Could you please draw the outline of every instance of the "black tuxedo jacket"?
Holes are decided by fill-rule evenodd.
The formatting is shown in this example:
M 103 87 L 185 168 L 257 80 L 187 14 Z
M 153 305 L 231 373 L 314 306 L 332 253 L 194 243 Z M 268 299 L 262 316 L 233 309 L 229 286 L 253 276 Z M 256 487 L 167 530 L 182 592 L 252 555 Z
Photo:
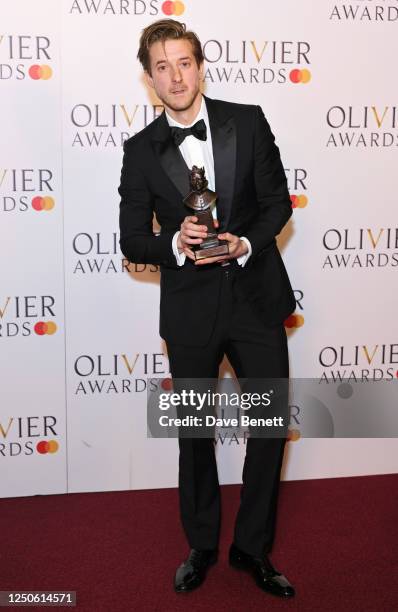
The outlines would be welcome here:
M 188 211 L 181 201 L 189 192 L 189 170 L 178 148 L 171 139 L 169 126 L 164 111 L 159 117 L 125 143 L 120 188 L 120 248 L 126 258 L 133 263 L 159 264 L 161 273 L 160 318 L 160 335 L 169 343 L 204 346 L 210 338 L 216 317 L 222 271 L 219 264 L 197 266 L 188 258 L 183 266 L 178 266 L 172 250 L 172 239 Z M 292 213 L 286 178 L 274 137 L 260 107 L 211 99 L 205 96 L 211 132 L 215 170 L 215 190 L 217 194 L 217 216 L 220 221 L 220 230 L 250 239 L 252 254 L 244 267 L 237 266 L 235 286 L 237 293 L 247 298 L 266 325 L 280 324 L 295 309 L 295 298 L 275 240 Z M 153 233 L 153 212 L 162 230 L 159 236 Z

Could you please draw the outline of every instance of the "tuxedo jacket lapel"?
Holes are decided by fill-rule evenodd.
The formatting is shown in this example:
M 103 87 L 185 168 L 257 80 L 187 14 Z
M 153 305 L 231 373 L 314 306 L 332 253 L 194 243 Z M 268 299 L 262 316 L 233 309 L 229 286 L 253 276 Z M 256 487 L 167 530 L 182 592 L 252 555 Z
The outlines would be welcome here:
M 215 101 L 204 96 L 209 119 L 212 141 L 215 177 L 215 189 L 218 197 L 217 202 L 217 216 L 220 222 L 220 227 L 218 231 L 224 231 L 228 226 L 231 212 L 234 190 L 236 166 L 236 126 L 233 117 L 226 115 L 222 116 Z M 189 169 L 179 149 L 174 143 L 170 135 L 170 130 L 164 110 L 158 120 L 157 126 L 152 137 L 155 150 L 161 164 L 165 172 L 180 193 L 183 199 L 190 192 L 189 178 Z
M 161 164 L 165 172 L 182 196 L 181 201 L 190 192 L 189 175 L 189 169 L 179 149 L 175 144 L 170 135 L 170 129 L 164 110 L 158 120 L 157 128 L 152 138 L 155 150 Z
M 231 214 L 234 191 L 236 167 L 236 155 L 237 151 L 236 138 L 236 125 L 233 117 L 226 115 L 222 116 L 215 100 L 205 97 L 211 131 L 214 162 L 215 178 L 215 190 L 218 197 L 216 205 L 217 207 L 217 217 L 220 222 L 219 232 L 225 231 L 228 226 Z

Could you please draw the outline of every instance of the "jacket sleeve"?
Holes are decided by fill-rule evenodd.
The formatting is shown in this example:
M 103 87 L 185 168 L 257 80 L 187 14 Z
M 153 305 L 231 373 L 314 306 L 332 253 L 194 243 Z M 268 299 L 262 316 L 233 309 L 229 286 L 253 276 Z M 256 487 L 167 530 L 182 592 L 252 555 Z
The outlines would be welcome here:
M 120 185 L 118 190 L 121 197 L 119 221 L 120 233 L 120 247 L 123 254 L 130 262 L 178 267 L 172 248 L 172 239 L 175 231 L 161 233 L 157 236 L 153 231 L 153 219 L 154 203 L 153 196 L 149 189 L 143 172 L 139 165 L 139 153 L 132 143 L 125 143 Z
M 252 225 L 244 232 L 252 246 L 252 259 L 268 248 L 282 229 L 292 214 L 291 202 L 288 190 L 286 177 L 274 136 L 260 106 L 255 106 L 254 144 L 254 181 L 259 209 L 259 213 Z

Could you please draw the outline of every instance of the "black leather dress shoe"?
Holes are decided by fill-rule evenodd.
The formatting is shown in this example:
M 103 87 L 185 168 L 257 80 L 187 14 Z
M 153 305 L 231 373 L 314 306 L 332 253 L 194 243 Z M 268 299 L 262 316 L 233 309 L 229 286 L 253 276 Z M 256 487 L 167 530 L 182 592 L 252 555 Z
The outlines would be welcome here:
M 200 586 L 204 581 L 208 567 L 217 562 L 218 553 L 217 549 L 213 550 L 205 550 L 191 549 L 188 559 L 177 568 L 174 585 L 176 592 L 188 592 Z
M 258 586 L 263 590 L 271 594 L 287 598 L 295 595 L 295 590 L 284 575 L 277 571 L 272 565 L 268 557 L 260 558 L 254 557 L 245 553 L 232 544 L 229 553 L 229 564 L 235 568 L 249 571 L 253 576 Z

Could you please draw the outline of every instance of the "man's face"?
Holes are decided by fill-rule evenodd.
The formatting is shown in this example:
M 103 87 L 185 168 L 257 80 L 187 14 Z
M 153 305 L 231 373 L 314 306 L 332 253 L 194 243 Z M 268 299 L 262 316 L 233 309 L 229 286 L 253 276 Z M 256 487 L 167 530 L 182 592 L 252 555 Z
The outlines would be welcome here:
M 164 42 L 158 41 L 152 45 L 149 50 L 151 70 L 151 76 L 146 72 L 146 77 L 150 86 L 154 88 L 157 95 L 165 106 L 175 111 L 184 111 L 191 107 L 200 90 L 200 83 L 203 76 L 203 64 L 198 68 L 190 40 L 175 40 L 171 39 Z
M 203 180 L 201 176 L 195 175 L 195 177 L 193 179 L 192 184 L 195 191 L 201 191 L 203 188 Z

